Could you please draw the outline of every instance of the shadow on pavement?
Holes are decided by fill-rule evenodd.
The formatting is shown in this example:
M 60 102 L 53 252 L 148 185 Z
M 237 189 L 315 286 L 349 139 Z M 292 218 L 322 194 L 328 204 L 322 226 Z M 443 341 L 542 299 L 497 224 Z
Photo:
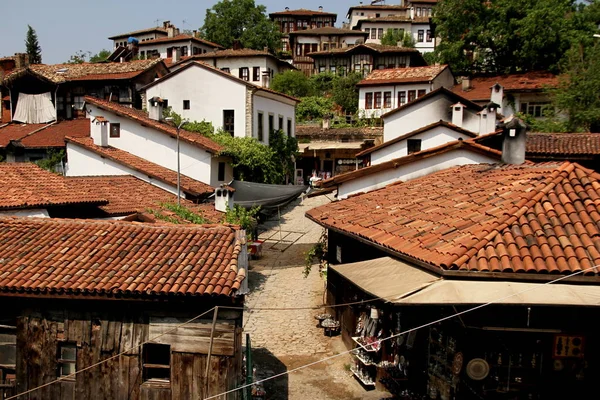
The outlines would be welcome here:
M 256 368 L 256 376 L 258 379 L 262 379 L 286 372 L 287 368 L 277 357 L 268 350 L 264 348 L 255 348 L 253 351 L 253 361 Z M 288 374 L 282 376 L 263 383 L 263 385 L 266 392 L 265 400 L 288 400 L 289 389 Z

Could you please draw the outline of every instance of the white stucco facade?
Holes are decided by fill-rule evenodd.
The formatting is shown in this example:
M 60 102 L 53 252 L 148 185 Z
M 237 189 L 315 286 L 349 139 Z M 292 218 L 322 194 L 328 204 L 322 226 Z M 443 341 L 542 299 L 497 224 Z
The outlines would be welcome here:
M 159 41 L 155 43 L 151 42 L 139 42 L 139 54 L 140 58 L 145 59 L 158 56 L 162 59 L 173 58 L 172 52 L 169 56 L 169 49 L 173 49 L 173 53 L 178 47 L 180 56 L 189 56 L 206 53 L 214 50 L 215 48 L 205 44 L 191 40 L 184 40 L 178 41 L 165 42 Z M 183 50 L 184 47 L 187 50 Z
M 448 122 L 453 122 L 453 110 L 451 106 L 455 103 L 450 98 L 440 94 L 422 100 L 408 107 L 403 107 L 397 111 L 383 118 L 384 126 L 384 142 L 388 141 L 405 134 L 442 120 Z M 462 122 L 456 125 L 471 132 L 478 133 L 480 129 L 480 116 L 476 113 L 479 111 L 465 107 L 462 116 Z
M 461 165 L 488 163 L 497 163 L 497 159 L 463 149 L 458 149 L 444 153 L 386 170 L 361 177 L 356 178 L 350 181 L 339 184 L 338 189 L 338 199 L 344 199 L 351 195 L 359 193 L 366 192 L 382 188 L 390 184 L 400 181 L 406 181 L 430 174 L 434 172 Z
M 436 147 L 460 139 L 466 140 L 473 137 L 443 126 L 437 126 L 425 131 L 414 135 L 409 138 L 404 139 L 375 151 L 370 154 L 371 160 L 371 165 L 379 164 L 387 161 L 408 155 L 408 140 L 421 140 L 421 151 Z
M 388 10 L 372 8 L 374 9 L 356 9 L 356 8 L 351 11 L 351 15 L 348 15 L 350 28 L 352 29 L 358 25 L 358 21 L 366 19 L 383 17 L 394 16 L 405 16 L 409 15 L 406 9 L 394 9 Z
M 379 118 L 384 114 L 407 103 L 411 95 L 411 91 L 415 99 L 434 90 L 444 87 L 450 90 L 454 85 L 454 77 L 449 68 L 446 68 L 432 80 L 428 82 L 412 83 L 401 83 L 372 86 L 361 86 L 359 89 L 359 115 L 369 118 Z M 381 93 L 381 108 L 375 108 L 375 93 Z M 385 107 L 385 92 L 391 93 L 391 107 Z M 367 93 L 371 93 L 372 97 L 371 108 L 368 108 L 366 103 Z
M 259 137 L 258 113 L 262 111 L 264 118 L 263 125 L 262 142 L 268 145 L 268 115 L 274 115 L 274 129 L 278 129 L 279 115 L 284 118 L 284 132 L 295 137 L 295 109 L 297 101 L 285 96 L 246 82 L 234 77 L 225 76 L 223 72 L 194 63 L 173 73 L 151 85 L 146 90 L 146 99 L 157 97 L 167 101 L 170 107 L 184 118 L 193 121 L 201 121 L 205 120 L 212 123 L 215 129 L 225 128 L 225 116 L 233 114 L 234 122 L 233 136 L 238 137 Z M 288 122 L 291 118 L 291 132 L 288 132 Z M 184 105 L 188 105 L 190 109 L 184 109 Z
M 22 217 L 43 218 L 50 218 L 48 211 L 45 209 L 24 209 L 22 210 L 14 210 L 0 211 L 0 217 Z

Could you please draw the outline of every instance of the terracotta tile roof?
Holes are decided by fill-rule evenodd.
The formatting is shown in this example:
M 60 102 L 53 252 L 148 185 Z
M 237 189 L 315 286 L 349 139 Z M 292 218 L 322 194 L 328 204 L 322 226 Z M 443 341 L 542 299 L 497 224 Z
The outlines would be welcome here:
M 491 94 L 491 88 L 497 83 L 503 86 L 505 92 L 522 92 L 541 91 L 546 87 L 556 87 L 558 84 L 558 77 L 548 72 L 528 72 L 530 73 L 485 77 L 477 77 L 471 78 L 471 89 L 466 91 L 462 90 L 462 84 L 456 84 L 452 90 L 456 93 L 470 100 L 485 101 L 489 101 Z
M 106 204 L 107 200 L 102 195 L 86 189 L 76 187 L 68 182 L 61 176 L 45 170 L 32 163 L 5 163 L 0 163 L 0 184 L 3 188 L 0 197 L 0 209 L 18 209 L 41 208 L 52 206 L 85 204 L 94 205 Z
M 332 16 L 337 17 L 337 14 L 327 12 L 310 10 L 308 9 L 297 9 L 295 10 L 288 10 L 271 13 L 269 15 L 272 19 L 274 15 L 275 16 L 297 15 L 300 16 L 316 16 L 314 17 L 323 16 Z
M 414 48 L 407 48 L 396 46 L 379 45 L 379 44 L 368 43 L 366 44 L 361 44 L 356 46 L 350 47 L 331 49 L 327 51 L 322 51 L 314 52 L 307 54 L 311 57 L 316 56 L 324 56 L 334 54 L 340 54 L 352 52 L 359 52 L 362 50 L 371 51 L 375 51 L 376 53 L 385 54 L 392 53 L 390 54 L 405 53 L 418 53 L 420 54 L 418 50 Z
M 51 219 L 5 218 L 0 220 L 0 291 L 11 293 L 26 293 L 30 295 L 71 295 L 156 297 L 169 295 L 196 296 L 202 295 L 225 296 L 235 296 L 247 272 L 237 264 L 244 238 L 234 228 L 226 226 L 169 226 L 116 221 L 67 220 Z
M 477 112 L 483 111 L 483 107 L 473 102 L 450 90 L 443 87 L 440 87 L 404 105 L 388 112 L 382 115 L 381 117 L 384 118 L 388 117 L 396 113 L 401 110 L 405 110 L 421 103 L 435 96 L 442 95 L 447 97 L 455 103 L 461 103 L 467 107 L 472 109 Z
M 185 34 L 182 34 L 171 37 L 163 37 L 155 39 L 144 41 L 139 43 L 139 48 L 159 43 L 170 43 L 175 42 L 190 41 L 206 45 L 215 48 L 222 49 L 224 48 L 220 45 L 201 38 L 195 37 L 191 35 Z
M 19 140 L 21 146 L 27 148 L 32 148 L 65 147 L 65 136 L 82 138 L 90 136 L 90 120 L 86 118 L 79 118 L 81 119 L 66 120 L 49 126 L 32 134 L 27 135 Z
M 600 133 L 531 133 L 527 132 L 526 150 L 528 155 L 575 155 L 600 155 Z
M 152 178 L 168 184 L 175 187 L 177 183 L 177 172 L 151 162 L 127 152 L 113 147 L 103 147 L 95 145 L 92 138 L 73 138 L 67 137 L 66 142 L 75 144 L 95 153 L 148 176 Z M 194 196 L 204 196 L 212 194 L 214 190 L 211 186 L 182 174 L 181 177 L 181 187 L 183 192 L 189 193 Z
M 148 28 L 134 31 L 126 33 L 115 35 L 108 38 L 109 40 L 113 40 L 119 38 L 134 36 L 143 34 L 156 32 L 161 33 L 167 34 L 167 30 L 164 28 L 157 27 L 153 28 Z
M 75 187 L 90 191 L 94 191 L 107 200 L 108 204 L 98 207 L 109 216 L 120 216 L 138 213 L 146 213 L 150 209 L 171 215 L 161 204 L 166 203 L 176 203 L 176 196 L 158 187 L 132 176 L 99 176 L 65 177 Z M 202 204 L 196 204 L 189 200 L 181 199 L 181 204 L 192 211 L 199 213 L 210 223 L 219 223 L 223 221 L 224 214 L 215 210 L 214 204 L 210 203 Z
M 400 166 L 412 163 L 419 160 L 428 158 L 437 155 L 446 153 L 450 151 L 461 149 L 466 149 L 501 160 L 501 152 L 497 150 L 479 144 L 473 139 L 467 140 L 459 140 L 446 143 L 442 145 L 430 148 L 401 157 L 353 171 L 337 175 L 329 179 L 324 180 L 320 182 L 320 187 L 325 188 L 337 186 L 337 185 L 357 178 L 366 176 L 383 171 L 396 168 Z
M 0 129 L 0 147 L 3 148 L 9 144 L 11 140 L 18 140 L 24 137 L 29 134 L 45 127 L 50 124 L 31 124 L 11 123 L 1 128 Z
M 356 127 L 334 128 L 324 129 L 320 126 L 312 125 L 296 125 L 296 136 L 330 136 L 334 137 L 341 136 L 364 136 L 368 137 L 383 136 L 383 127 Z
M 163 61 L 159 59 L 153 60 L 141 60 L 119 63 L 120 62 L 97 63 L 65 64 L 56 64 L 52 65 L 38 64 L 32 64 L 25 68 L 17 69 L 5 76 L 3 83 L 9 82 L 19 77 L 28 72 L 40 77 L 48 81 L 56 84 L 70 81 L 95 80 L 130 79 L 154 67 Z
M 144 125 L 155 129 L 176 138 L 177 132 L 176 128 L 165 122 L 161 122 L 151 119 L 146 112 L 112 102 L 105 101 L 91 96 L 86 96 L 85 101 L 94 105 L 104 110 L 110 111 L 118 115 L 135 121 Z M 223 148 L 212 140 L 200 134 L 191 132 L 181 129 L 180 132 L 180 139 L 186 142 L 201 148 L 214 154 L 219 153 Z
M 439 127 L 443 127 L 465 135 L 474 138 L 478 136 L 477 134 L 448 122 L 441 120 L 400 136 L 376 146 L 372 147 L 361 152 L 355 155 L 357 157 L 361 157 L 382 149 L 418 134 L 422 133 L 434 128 Z
M 431 66 L 398 68 L 374 70 L 356 86 L 364 86 L 379 85 L 393 83 L 406 83 L 429 82 L 436 78 L 441 73 L 449 67 L 446 65 L 433 65 Z
M 351 15 L 351 11 L 354 10 L 402 10 L 406 11 L 408 7 L 400 5 L 361 5 L 357 6 L 351 6 L 347 15 Z
M 523 165 L 466 165 L 441 171 L 419 178 L 316 208 L 308 212 L 307 216 L 323 226 L 366 239 L 402 255 L 424 262 L 441 270 L 505 273 L 562 274 L 585 270 L 600 263 L 600 175 L 579 165 L 566 162 Z M 588 275 L 599 275 L 598 269 L 584 273 Z
M 358 21 L 356 27 L 361 28 L 363 24 L 373 23 L 387 23 L 408 22 L 412 22 L 412 20 L 409 16 L 403 15 L 392 15 L 394 16 L 389 16 L 374 18 L 370 18 L 362 19 Z
M 415 24 L 429 24 L 431 20 L 431 17 L 421 16 L 423 17 L 414 17 L 412 23 Z
M 291 36 L 310 36 L 333 35 L 343 35 L 364 36 L 368 36 L 367 32 L 357 30 L 345 29 L 338 28 L 332 27 L 322 27 L 318 28 L 296 31 L 288 33 Z

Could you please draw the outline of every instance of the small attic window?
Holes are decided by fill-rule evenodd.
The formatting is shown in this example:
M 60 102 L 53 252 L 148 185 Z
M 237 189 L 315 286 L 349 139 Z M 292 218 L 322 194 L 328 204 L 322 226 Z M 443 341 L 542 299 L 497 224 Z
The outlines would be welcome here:
M 457 106 L 453 108 L 455 109 L 453 110 L 457 111 L 461 111 L 461 107 L 459 106 Z

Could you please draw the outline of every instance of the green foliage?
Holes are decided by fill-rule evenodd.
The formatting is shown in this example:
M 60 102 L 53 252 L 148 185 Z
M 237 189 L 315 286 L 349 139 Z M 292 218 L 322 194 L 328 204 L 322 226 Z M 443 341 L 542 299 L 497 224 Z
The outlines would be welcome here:
M 306 279 L 312 270 L 312 266 L 315 262 L 319 264 L 319 270 L 322 277 L 326 276 L 328 248 L 327 243 L 327 230 L 324 229 L 317 243 L 309 250 L 304 254 L 305 258 L 305 266 L 303 274 Z
M 427 64 L 428 65 L 433 65 L 437 63 L 441 63 L 441 61 L 440 57 L 438 53 L 434 51 L 431 52 L 423 53 L 423 57 Z
M 352 72 L 344 77 L 339 77 L 334 81 L 332 95 L 333 101 L 343 109 L 347 113 L 355 114 L 358 109 L 359 95 L 358 87 L 356 86 L 363 78 L 362 74 L 356 72 Z
M 413 37 L 410 33 L 404 33 L 404 34 L 401 41 L 401 46 L 405 48 L 414 48 L 416 43 Z
M 182 222 L 176 218 L 166 215 L 159 211 L 154 209 L 148 208 L 146 211 L 151 214 L 157 219 L 163 221 L 174 224 L 179 224 Z
M 566 54 L 563 68 L 564 74 L 560 75 L 558 88 L 551 90 L 555 107 L 561 112 L 568 115 L 568 120 L 566 124 L 566 129 L 571 132 L 581 130 L 588 132 L 593 131 L 600 131 L 600 45 L 596 42 L 586 48 L 582 45 L 575 45 Z
M 280 130 L 276 130 L 270 133 L 269 138 L 269 145 L 274 154 L 273 156 L 275 165 L 281 165 L 283 177 L 293 178 L 295 172 L 293 158 L 298 157 L 298 143 L 296 137 L 288 137 L 281 128 Z M 282 183 L 287 183 L 282 180 Z
M 296 108 L 296 118 L 300 121 L 304 121 L 316 119 L 320 119 L 324 116 L 331 113 L 335 104 L 331 98 L 316 96 L 312 96 L 303 98 Z
M 280 48 L 280 42 L 281 34 L 276 24 L 269 19 L 264 5 L 256 5 L 254 0 L 222 0 L 206 11 L 205 21 L 200 31 L 205 39 L 218 43 L 227 48 L 233 47 L 234 41 L 238 39 L 243 47 L 260 50 L 266 47 L 273 53 Z
M 26 46 L 26 52 L 29 57 L 29 64 L 41 64 L 42 62 L 41 48 L 39 44 L 37 35 L 35 30 L 28 24 L 28 29 L 25 42 Z
M 108 50 L 104 49 L 95 54 L 96 55 L 91 55 L 89 59 L 89 62 L 94 63 L 102 62 L 106 61 L 111 54 L 112 53 Z
M 333 73 L 329 72 L 325 72 L 317 74 L 310 76 L 310 81 L 314 95 L 319 96 L 325 96 L 330 94 L 333 90 L 333 86 L 335 81 L 339 76 Z
M 69 60 L 66 61 L 66 63 L 71 64 L 80 64 L 86 62 L 93 62 L 91 63 L 103 62 L 107 60 L 111 53 L 107 50 L 102 50 L 98 53 L 94 55 L 89 51 L 78 50 L 76 53 L 70 56 Z
M 302 97 L 311 96 L 312 92 L 311 80 L 306 75 L 300 71 L 294 70 L 289 70 L 275 75 L 272 81 L 271 86 L 272 89 L 295 97 Z
M 527 114 L 520 113 L 514 114 L 519 118 L 523 120 L 529 127 L 529 131 L 534 132 L 557 133 L 572 132 L 574 131 L 570 130 L 569 131 L 568 122 L 563 119 L 559 118 L 552 112 L 549 110 L 544 113 L 544 118 L 536 118 L 531 115 Z
M 161 206 L 170 211 L 185 221 L 195 224 L 206 224 L 207 220 L 200 214 L 194 212 L 183 206 L 172 203 L 162 203 Z
M 61 164 L 65 156 L 65 150 L 56 150 L 52 149 L 48 151 L 48 156 L 47 158 L 36 161 L 35 164 L 44 169 L 53 172 L 57 174 L 56 167 Z
M 260 210 L 260 206 L 256 206 L 249 210 L 239 205 L 235 205 L 234 208 L 228 208 L 225 215 L 224 221 L 230 224 L 239 225 L 242 229 L 246 230 L 246 234 L 250 236 L 252 231 L 256 228 L 257 224 L 256 216 Z
M 397 46 L 398 44 L 403 38 L 399 31 L 394 31 L 391 29 L 387 29 L 387 30 L 381 39 L 381 44 L 384 45 L 393 46 Z
M 449 63 L 455 73 L 468 73 L 487 72 L 499 74 L 538 70 L 557 70 L 561 57 L 570 46 L 571 42 L 582 30 L 591 36 L 590 25 L 585 19 L 578 15 L 574 0 L 496 0 L 492 3 L 475 0 L 445 0 L 436 5 L 433 19 L 436 26 L 436 35 L 442 39 L 436 51 L 443 62 Z

